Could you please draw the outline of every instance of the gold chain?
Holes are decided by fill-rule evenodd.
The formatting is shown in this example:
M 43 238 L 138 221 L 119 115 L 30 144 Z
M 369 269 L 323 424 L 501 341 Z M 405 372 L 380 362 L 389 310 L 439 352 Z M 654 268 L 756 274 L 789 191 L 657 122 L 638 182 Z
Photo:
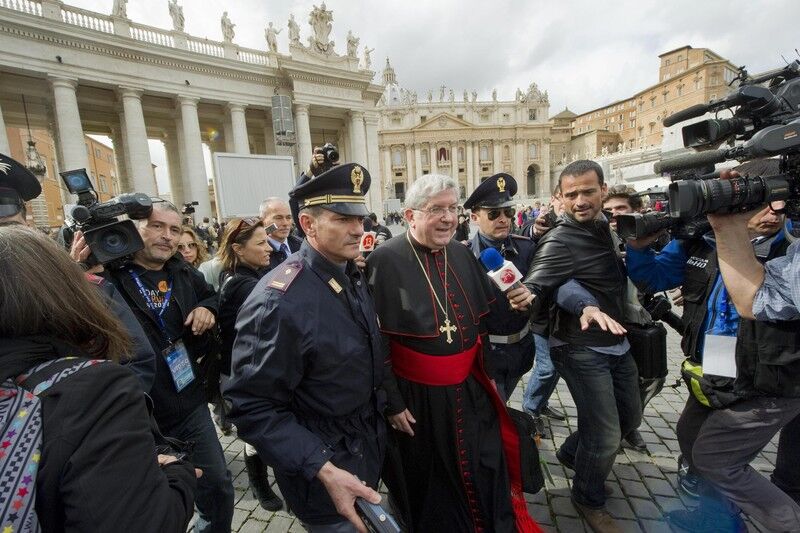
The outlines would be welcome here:
M 448 310 L 442 304 L 434 288 L 426 270 L 422 263 L 420 258 L 409 236 L 410 231 L 406 231 L 406 235 L 407 239 L 430 288 L 434 296 L 437 303 L 444 314 L 446 322 L 449 324 Z M 444 282 L 444 289 L 446 295 L 447 287 L 447 259 L 446 244 L 444 250 L 445 265 Z

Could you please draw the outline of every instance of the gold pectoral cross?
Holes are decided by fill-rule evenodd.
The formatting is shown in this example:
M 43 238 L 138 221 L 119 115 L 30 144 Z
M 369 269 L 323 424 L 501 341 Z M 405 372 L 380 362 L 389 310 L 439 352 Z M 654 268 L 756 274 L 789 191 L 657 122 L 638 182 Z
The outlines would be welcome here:
M 439 330 L 443 333 L 446 333 L 447 337 L 446 342 L 449 344 L 453 342 L 452 335 L 451 337 L 451 332 L 455 332 L 457 330 L 456 326 L 452 325 L 447 317 L 444 322 L 444 326 L 440 326 Z

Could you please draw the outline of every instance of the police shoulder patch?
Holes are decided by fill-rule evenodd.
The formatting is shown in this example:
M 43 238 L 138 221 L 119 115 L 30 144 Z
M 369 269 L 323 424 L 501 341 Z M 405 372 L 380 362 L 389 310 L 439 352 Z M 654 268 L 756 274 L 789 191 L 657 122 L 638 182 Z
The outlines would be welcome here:
M 269 282 L 268 287 L 278 290 L 282 292 L 286 292 L 291 284 L 302 270 L 302 263 L 297 263 L 281 264 L 277 266 L 275 270 L 277 271 Z

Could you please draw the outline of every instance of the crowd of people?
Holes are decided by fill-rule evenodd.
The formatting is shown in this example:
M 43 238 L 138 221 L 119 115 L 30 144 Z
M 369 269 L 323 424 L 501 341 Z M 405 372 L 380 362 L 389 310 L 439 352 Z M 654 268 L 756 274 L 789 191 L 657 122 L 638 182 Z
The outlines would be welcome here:
M 616 234 L 616 217 L 643 211 L 642 198 L 628 187 L 607 187 L 600 165 L 584 159 L 565 166 L 549 205 L 518 206 L 515 177 L 503 172 L 485 179 L 460 205 L 458 184 L 448 175 L 421 175 L 406 192 L 404 212 L 386 215 L 389 226 L 401 219 L 407 230 L 395 236 L 366 206 L 371 172 L 356 162 L 323 167 L 324 155 L 317 149 L 287 198 L 264 198 L 255 217 L 191 225 L 171 202 L 155 200 L 149 217 L 135 222 L 144 247 L 128 257 L 98 265 L 81 230 L 64 247 L 26 225 L 25 203 L 42 192 L 38 181 L 19 163 L 0 153 L 0 429 L 2 433 L 0 515 L 3 531 L 184 531 L 196 512 L 195 531 L 229 532 L 234 518 L 234 486 L 216 430 L 240 437 L 249 486 L 264 510 L 289 509 L 309 532 L 366 532 L 364 505 L 381 505 L 408 532 L 538 532 L 523 495 L 543 488 L 535 437 L 547 434 L 544 418 L 566 418 L 547 402 L 562 377 L 577 408 L 577 428 L 556 451 L 557 459 L 572 472 L 571 495 L 575 507 L 595 532 L 623 531 L 607 509 L 607 480 L 622 442 L 644 451 L 646 444 L 638 430 L 646 404 L 664 380 L 644 369 L 667 353 L 641 348 L 642 335 L 661 334 L 645 304 L 654 293 L 681 287 L 683 372 L 691 393 L 677 426 L 681 455 L 680 491 L 699 506 L 667 514 L 678 531 L 745 532 L 744 513 L 773 531 L 800 531 L 800 334 L 793 238 L 776 204 L 745 215 L 709 216 L 712 228 L 698 239 L 667 238 L 664 231 L 624 241 Z M 748 463 L 781 430 L 773 479 L 762 477 Z M 702 366 L 724 357 L 734 362 L 734 376 L 703 374 Z M 506 403 L 529 371 L 520 413 Z M 364 248 L 365 231 L 375 236 L 374 247 Z M 377 492 L 382 482 L 388 490 L 388 502 Z

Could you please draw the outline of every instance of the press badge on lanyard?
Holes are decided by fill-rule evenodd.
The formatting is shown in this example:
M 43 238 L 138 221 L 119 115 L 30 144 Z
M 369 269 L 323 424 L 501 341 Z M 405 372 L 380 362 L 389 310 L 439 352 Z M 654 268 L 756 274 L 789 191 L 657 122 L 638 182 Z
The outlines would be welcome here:
M 162 332 L 170 342 L 169 346 L 161 352 L 167 363 L 178 393 L 194 381 L 195 377 L 187 350 L 182 340 L 173 343 L 169 338 L 163 316 L 171 299 L 172 289 L 172 279 L 169 280 L 167 292 L 164 296 L 163 304 L 157 313 L 155 305 L 137 273 L 129 269 L 130 274 Z

